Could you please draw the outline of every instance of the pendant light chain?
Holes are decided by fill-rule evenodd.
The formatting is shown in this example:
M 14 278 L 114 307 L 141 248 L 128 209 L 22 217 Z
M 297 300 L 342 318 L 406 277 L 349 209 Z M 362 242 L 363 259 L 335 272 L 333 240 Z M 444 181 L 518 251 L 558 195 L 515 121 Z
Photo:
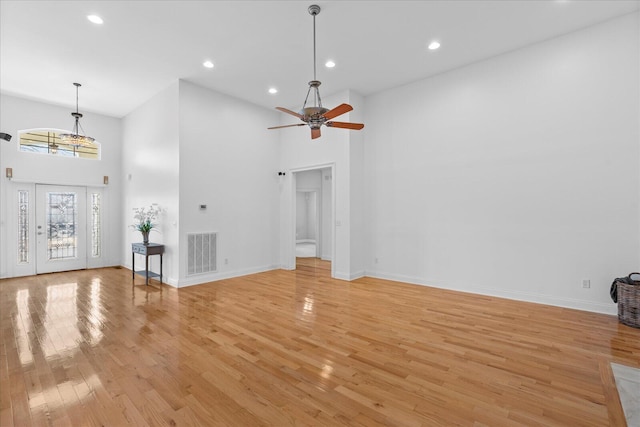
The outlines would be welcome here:
M 76 87 L 76 113 L 79 113 L 79 88 L 80 84 L 78 83 L 74 83 L 74 84 Z
M 79 117 L 81 116 L 79 112 L 79 87 L 82 86 L 78 83 L 73 83 L 76 87 L 76 113 L 74 117 L 75 117 L 75 131 L 76 137 L 79 137 L 80 126 L 79 123 Z

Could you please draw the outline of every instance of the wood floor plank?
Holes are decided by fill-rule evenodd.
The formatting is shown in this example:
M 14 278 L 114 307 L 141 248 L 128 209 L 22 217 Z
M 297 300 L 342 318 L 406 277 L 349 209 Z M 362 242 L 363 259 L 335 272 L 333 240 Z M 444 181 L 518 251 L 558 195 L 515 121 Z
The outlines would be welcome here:
M 368 278 L 347 282 L 330 278 L 330 263 L 313 258 L 298 259 L 297 271 L 277 270 L 180 289 L 132 284 L 130 271 L 117 267 L 0 280 L 0 425 L 229 426 L 366 426 L 399 425 L 410 426 L 624 426 L 624 418 L 610 366 L 611 362 L 640 368 L 640 330 L 622 325 L 612 316 Z
M 599 363 L 599 370 L 602 381 L 602 386 L 604 394 L 604 400 L 607 406 L 610 425 L 615 426 L 624 426 L 626 422 L 620 399 L 618 395 L 613 372 L 610 363 L 602 358 Z

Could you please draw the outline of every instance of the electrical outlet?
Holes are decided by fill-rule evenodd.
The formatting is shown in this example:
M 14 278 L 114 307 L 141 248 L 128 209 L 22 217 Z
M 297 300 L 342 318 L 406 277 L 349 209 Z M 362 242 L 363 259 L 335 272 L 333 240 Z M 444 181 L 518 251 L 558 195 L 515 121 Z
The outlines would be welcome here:
M 224 260 L 224 264 L 227 265 L 228 265 L 228 260 L 226 257 Z
M 374 264 L 378 264 L 379 260 L 377 257 L 375 258 L 374 259 Z
M 589 287 L 590 289 L 590 280 L 588 279 L 583 279 L 582 282 L 582 288 L 588 289 Z

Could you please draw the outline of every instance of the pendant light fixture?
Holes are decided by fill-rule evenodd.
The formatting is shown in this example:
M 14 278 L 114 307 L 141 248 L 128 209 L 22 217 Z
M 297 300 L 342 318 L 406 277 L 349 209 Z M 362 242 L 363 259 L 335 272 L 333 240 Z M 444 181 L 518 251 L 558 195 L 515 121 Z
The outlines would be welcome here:
M 72 112 L 71 115 L 75 118 L 75 122 L 73 130 L 73 133 L 69 133 L 61 134 L 59 136 L 61 143 L 77 147 L 82 146 L 86 146 L 92 144 L 95 140 L 94 138 L 84 135 L 84 131 L 79 121 L 83 116 L 78 109 L 78 90 L 81 85 L 80 83 L 73 83 L 76 87 L 76 112 Z M 82 134 L 79 132 L 82 131 Z

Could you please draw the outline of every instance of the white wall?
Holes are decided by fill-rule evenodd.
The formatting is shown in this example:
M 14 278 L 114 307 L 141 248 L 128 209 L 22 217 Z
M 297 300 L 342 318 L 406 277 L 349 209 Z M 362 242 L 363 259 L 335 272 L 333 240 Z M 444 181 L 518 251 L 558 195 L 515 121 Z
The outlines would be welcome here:
M 179 176 L 180 172 L 179 167 L 178 82 L 175 82 L 128 115 L 123 120 L 123 138 L 122 177 L 123 183 L 122 208 L 124 225 L 122 229 L 122 264 L 131 269 L 131 243 L 143 241 L 140 233 L 129 227 L 133 222 L 133 209 L 147 206 L 157 202 L 164 211 L 158 221 L 158 226 L 150 235 L 150 242 L 165 244 L 165 252 L 163 262 L 163 280 L 175 286 L 178 282 L 179 262 Z M 159 260 L 156 255 L 149 258 L 151 271 L 159 272 Z M 141 258 L 135 261 L 140 263 L 145 261 Z
M 266 128 L 277 124 L 278 113 L 181 80 L 180 85 L 180 203 L 181 259 L 180 286 L 273 269 L 279 265 L 279 222 L 278 133 Z M 186 277 L 186 233 L 205 232 L 218 232 L 218 271 L 212 274 Z M 203 211 L 198 208 L 202 204 L 207 204 L 207 209 Z
M 607 293 L 612 280 L 640 267 L 639 93 L 639 55 L 638 14 L 631 15 L 367 98 L 365 155 L 367 252 L 366 267 L 368 275 L 610 313 L 616 310 Z M 582 279 L 591 279 L 591 289 L 582 289 Z
M 316 197 L 317 193 L 313 191 L 302 191 L 298 190 L 296 200 L 296 241 L 315 241 L 318 239 L 316 235 L 316 223 L 317 215 L 316 206 L 317 208 Z
M 74 120 L 70 113 L 73 109 L 33 101 L 2 94 L 0 98 L 0 130 L 13 136 L 10 142 L 0 141 L 0 240 L 0 277 L 8 277 L 35 274 L 35 253 L 30 257 L 31 261 L 28 265 L 16 266 L 17 245 L 14 213 L 15 203 L 14 197 L 17 184 L 35 189 L 35 183 L 102 187 L 104 175 L 109 177 L 109 185 L 103 188 L 104 217 L 103 252 L 102 258 L 96 266 L 120 265 L 120 255 L 121 239 L 114 231 L 122 227 L 120 211 L 120 193 L 122 185 L 120 161 L 121 155 L 121 124 L 119 119 L 83 111 L 82 126 L 87 134 L 95 138 L 101 145 L 101 160 L 62 157 L 19 151 L 19 131 L 42 128 L 69 130 L 73 126 Z M 13 168 L 13 181 L 5 179 L 5 170 L 9 167 Z M 35 241 L 34 233 L 31 240 Z

